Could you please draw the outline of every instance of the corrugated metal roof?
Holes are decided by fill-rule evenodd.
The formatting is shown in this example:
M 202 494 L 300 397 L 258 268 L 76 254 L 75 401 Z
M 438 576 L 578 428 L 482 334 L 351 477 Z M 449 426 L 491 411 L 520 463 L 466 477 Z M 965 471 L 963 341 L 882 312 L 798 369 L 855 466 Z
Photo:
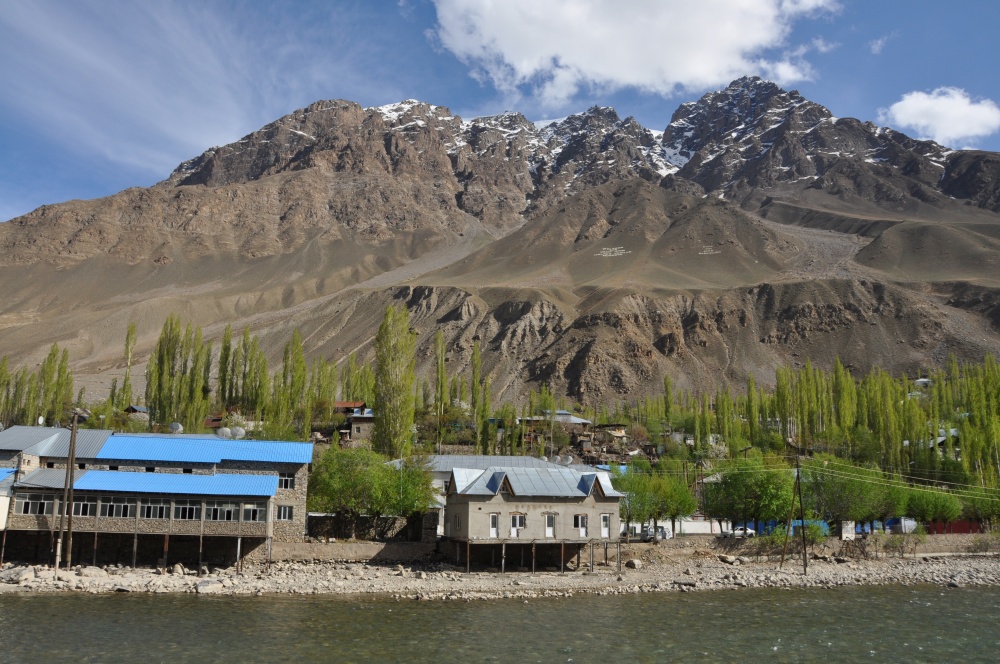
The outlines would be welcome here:
M 457 468 L 484 470 L 488 468 L 499 467 L 529 467 L 562 468 L 562 465 L 533 457 L 523 456 L 472 455 L 431 455 L 426 458 L 428 467 L 431 472 L 447 473 Z M 402 462 L 398 458 L 390 463 L 397 469 Z
M 614 490 L 610 483 L 610 479 L 604 473 L 582 473 L 566 467 L 540 468 L 497 467 L 484 470 L 463 488 L 455 487 L 458 493 L 473 495 L 496 495 L 504 478 L 508 481 L 514 494 L 519 496 L 574 497 L 585 497 L 590 494 L 594 482 L 600 482 L 602 490 L 608 497 L 618 497 L 622 495 Z M 459 468 L 452 471 L 458 485 Z M 463 473 L 464 478 L 468 477 Z
M 233 440 L 210 437 L 190 438 L 171 435 L 151 436 L 140 436 L 124 434 L 115 434 L 108 439 L 96 458 L 107 460 L 120 460 L 204 463 L 218 463 L 224 460 L 239 461 L 286 463 L 308 463 L 312 461 L 313 447 L 310 443 L 297 443 L 274 441 Z
M 142 473 L 94 470 L 88 472 L 74 484 L 74 490 L 132 493 L 146 493 L 182 495 L 254 496 L 266 497 L 275 496 L 278 484 L 278 477 L 273 475 L 227 474 L 203 475 L 168 473 Z
M 66 428 L 15 426 L 0 432 L 0 449 L 21 451 L 43 457 L 68 457 L 71 432 Z M 109 430 L 89 429 L 78 429 L 76 443 L 76 454 L 78 458 L 94 458 L 111 434 Z
M 62 429 L 46 427 L 13 426 L 0 432 L 0 450 L 11 451 L 22 451 L 45 442 L 56 435 Z
M 26 475 L 19 481 L 15 484 L 19 488 L 63 489 L 65 485 L 66 473 L 65 469 L 53 469 L 43 468 L 31 472 Z M 81 470 L 74 470 L 74 483 L 88 473 L 93 471 Z
M 452 476 L 454 479 L 454 487 L 456 492 L 461 493 L 481 475 L 482 471 L 477 469 L 456 468 L 452 470 Z
M 75 454 L 78 459 L 94 459 L 111 434 L 109 430 L 79 429 L 77 433 Z M 71 431 L 63 429 L 55 438 L 42 447 L 36 448 L 30 451 L 44 457 L 59 457 L 64 458 L 68 457 Z
M 0 468 L 0 481 L 4 480 L 8 477 L 16 472 L 16 470 L 12 468 Z

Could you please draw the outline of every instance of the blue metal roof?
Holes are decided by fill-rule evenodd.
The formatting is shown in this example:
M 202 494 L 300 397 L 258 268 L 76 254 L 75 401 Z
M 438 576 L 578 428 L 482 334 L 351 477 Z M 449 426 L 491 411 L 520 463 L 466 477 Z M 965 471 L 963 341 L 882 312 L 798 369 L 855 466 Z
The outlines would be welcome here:
M 151 436 L 116 435 L 110 436 L 97 455 L 96 459 L 117 460 L 205 463 L 219 463 L 224 460 L 239 461 L 306 464 L 312 461 L 313 447 L 310 443 L 296 443 L 276 441 L 232 440 L 214 437 L 194 438 L 188 437 L 178 438 L 171 435 Z
M 9 468 L 0 468 L 0 481 L 4 480 L 15 472 L 15 469 Z
M 185 495 L 252 496 L 270 497 L 275 495 L 278 484 L 278 477 L 273 475 L 227 474 L 203 475 L 168 473 L 143 473 L 88 470 L 74 482 L 74 490 Z

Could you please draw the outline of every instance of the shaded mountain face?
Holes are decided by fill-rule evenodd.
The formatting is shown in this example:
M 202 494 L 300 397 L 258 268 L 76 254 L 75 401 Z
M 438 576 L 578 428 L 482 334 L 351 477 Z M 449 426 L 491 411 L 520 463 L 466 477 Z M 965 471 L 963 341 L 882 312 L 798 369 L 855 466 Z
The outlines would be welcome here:
M 1000 160 L 994 152 L 957 151 L 845 117 L 759 78 L 744 78 L 677 109 L 662 134 L 602 106 L 539 127 L 517 113 L 466 120 L 441 107 L 411 100 L 371 109 L 343 100 L 321 101 L 289 114 L 232 144 L 206 150 L 151 188 L 127 190 L 105 199 L 48 205 L 0 226 L 0 279 L 10 287 L 0 310 L 0 352 L 34 363 L 54 341 L 70 348 L 78 376 L 100 394 L 120 371 L 121 344 L 128 321 L 139 323 L 139 356 L 150 350 L 166 314 L 178 313 L 219 336 L 227 323 L 252 326 L 275 356 L 294 328 L 302 330 L 308 352 L 329 357 L 370 353 L 372 334 L 387 304 L 406 302 L 420 336 L 417 367 L 430 369 L 433 333 L 445 329 L 452 372 L 467 365 L 473 343 L 482 345 L 497 397 L 509 399 L 542 382 L 583 401 L 633 397 L 657 391 L 667 371 L 679 386 L 698 388 L 752 376 L 769 384 L 777 364 L 843 359 L 859 369 L 876 364 L 900 371 L 941 363 L 950 351 L 970 360 L 1000 349 L 996 311 L 1000 309 Z

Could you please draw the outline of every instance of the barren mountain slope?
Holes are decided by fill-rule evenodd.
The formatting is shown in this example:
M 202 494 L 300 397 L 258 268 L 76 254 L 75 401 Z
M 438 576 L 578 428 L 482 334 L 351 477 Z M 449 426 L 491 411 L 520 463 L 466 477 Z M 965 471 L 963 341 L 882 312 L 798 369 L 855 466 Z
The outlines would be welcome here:
M 949 351 L 971 361 L 1000 350 L 1000 216 L 996 212 L 996 154 L 954 151 L 855 120 L 834 117 L 828 110 L 760 79 L 743 79 L 678 109 L 662 136 L 599 106 L 541 128 L 515 113 L 466 121 L 442 107 L 411 101 L 368 110 L 346 101 L 322 101 L 290 114 L 228 146 L 216 147 L 181 165 L 163 183 L 101 199 L 50 205 L 0 226 L 0 282 L 6 286 L 0 309 L 0 351 L 19 363 L 37 363 L 54 340 L 70 349 L 78 377 L 92 396 L 102 395 L 119 368 L 126 323 L 139 323 L 139 358 L 150 350 L 165 316 L 177 312 L 218 338 L 226 324 L 251 325 L 275 360 L 294 328 L 302 331 L 308 353 L 328 357 L 367 356 L 385 305 L 406 303 L 419 336 L 418 370 L 431 371 L 433 334 L 442 328 L 448 340 L 450 372 L 467 366 L 474 341 L 482 344 L 496 395 L 509 399 L 542 382 L 581 400 L 628 398 L 658 391 L 665 371 L 681 386 L 708 387 L 723 380 L 771 382 L 775 365 L 840 358 L 860 369 L 879 364 L 897 372 L 943 362 Z

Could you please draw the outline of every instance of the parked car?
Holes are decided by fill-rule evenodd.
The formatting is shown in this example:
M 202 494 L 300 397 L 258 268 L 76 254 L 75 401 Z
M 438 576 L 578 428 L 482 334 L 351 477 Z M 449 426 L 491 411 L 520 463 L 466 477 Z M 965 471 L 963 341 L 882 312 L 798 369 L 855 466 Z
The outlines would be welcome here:
M 654 533 L 659 534 L 656 539 L 663 540 L 672 538 L 672 532 L 665 526 L 661 525 L 657 526 L 656 531 L 650 528 L 643 528 L 640 534 L 640 540 L 643 542 L 649 542 L 654 541 Z
M 738 527 L 731 531 L 722 531 L 721 537 L 726 538 L 747 538 L 754 537 L 756 534 L 752 528 L 742 527 Z

